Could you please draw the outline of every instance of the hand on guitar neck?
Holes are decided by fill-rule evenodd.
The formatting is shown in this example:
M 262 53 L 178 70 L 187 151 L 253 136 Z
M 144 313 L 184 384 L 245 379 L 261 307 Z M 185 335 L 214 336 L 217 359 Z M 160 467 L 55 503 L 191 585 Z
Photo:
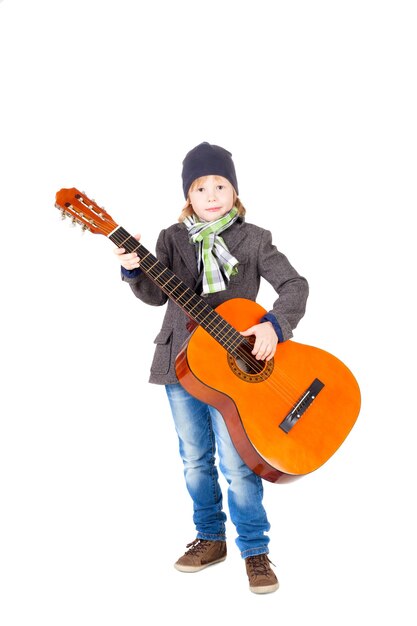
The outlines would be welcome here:
M 139 268 L 139 258 L 136 252 L 132 252 L 128 253 L 126 252 L 125 248 L 121 247 L 122 248 L 116 247 L 114 250 L 115 255 L 118 257 L 120 263 L 123 268 L 129 271 Z M 139 242 L 142 235 L 137 234 L 133 237 Z

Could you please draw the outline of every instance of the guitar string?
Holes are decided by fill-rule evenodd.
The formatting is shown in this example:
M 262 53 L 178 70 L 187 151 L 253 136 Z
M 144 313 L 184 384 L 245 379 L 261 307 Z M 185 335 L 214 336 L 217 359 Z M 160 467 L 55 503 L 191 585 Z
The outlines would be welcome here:
M 251 350 L 252 348 L 251 344 L 245 339 L 241 340 L 241 335 L 223 318 L 213 309 L 205 303 L 201 303 L 199 297 L 190 289 L 185 285 L 185 290 L 176 300 L 184 307 L 196 296 L 198 300 L 196 305 L 191 308 L 195 308 L 199 305 L 203 304 L 203 311 L 206 307 L 209 312 L 207 316 L 214 315 L 215 319 L 220 318 L 218 324 L 223 324 L 230 327 L 229 332 L 236 332 L 240 343 L 232 349 L 248 367 L 251 371 L 255 370 L 255 374 L 260 374 L 264 368 L 263 364 L 247 353 L 243 348 L 243 346 Z M 293 384 L 291 380 L 285 372 L 275 362 L 274 366 L 280 374 L 281 378 L 285 378 L 287 382 L 287 387 L 280 382 L 275 382 L 269 378 L 264 382 L 293 406 L 299 397 L 299 392 Z M 178 277 L 173 274 L 168 282 L 175 278 L 181 282 L 171 291 L 165 287 L 166 283 L 162 285 L 158 280 L 165 271 L 171 271 L 166 268 L 155 258 L 155 262 L 150 265 L 146 258 L 150 254 L 149 252 L 140 260 L 140 264 L 148 274 L 168 296 L 171 296 L 173 293 L 182 283 Z M 127 242 L 126 238 L 117 242 L 116 239 L 117 232 L 112 238 L 119 247 L 126 246 Z M 135 246 L 130 252 L 137 251 L 143 245 L 134 240 Z M 188 290 L 193 295 L 187 300 L 181 302 L 181 297 L 183 299 Z M 153 269 L 155 265 L 162 266 L 163 270 L 158 272 L 159 268 Z M 220 336 L 225 338 L 224 329 L 220 329 Z M 217 332 L 212 328 L 212 336 Z M 201 310 L 195 317 L 202 314 Z M 232 344 L 228 345 L 230 350 Z M 129 234 L 128 238 L 133 239 Z M 222 345 L 217 336 L 217 340 Z M 223 346 L 225 347 L 227 351 L 227 346 Z

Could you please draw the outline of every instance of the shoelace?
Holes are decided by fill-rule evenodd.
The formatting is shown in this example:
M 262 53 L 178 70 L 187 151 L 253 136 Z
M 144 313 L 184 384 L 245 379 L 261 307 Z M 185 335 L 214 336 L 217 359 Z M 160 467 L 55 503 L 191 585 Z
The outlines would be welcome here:
M 185 546 L 190 549 L 187 550 L 187 554 L 193 555 L 197 555 L 205 549 L 205 545 L 203 545 L 208 543 L 207 540 L 203 540 L 196 538 L 195 540 Z
M 257 555 L 247 558 L 248 563 L 253 575 L 258 576 L 264 576 L 268 577 L 271 573 L 271 568 L 269 567 L 269 563 L 273 564 L 265 554 L 260 554 L 262 555 Z

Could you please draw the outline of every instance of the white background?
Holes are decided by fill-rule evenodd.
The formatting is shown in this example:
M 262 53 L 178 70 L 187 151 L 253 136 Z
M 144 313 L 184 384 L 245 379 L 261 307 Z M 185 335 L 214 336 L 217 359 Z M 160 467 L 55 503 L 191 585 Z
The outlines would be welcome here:
M 415 228 L 410 221 L 416 205 L 416 20 L 412 1 L 194 1 L 140 3 L 129 0 L 5 0 L 0 3 L 0 139 L 2 244 L 0 502 L 1 625 L 130 625 L 170 619 L 186 624 L 275 622 L 287 626 L 390 622 L 415 625 L 415 377 Z M 232 150 L 248 220 L 273 230 L 275 242 L 311 284 L 307 313 L 295 333 L 295 340 L 331 351 L 351 368 L 361 385 L 363 404 L 358 422 L 338 453 L 319 470 L 287 486 L 265 483 L 265 503 L 272 527 L 270 553 L 282 586 L 277 593 L 262 597 L 250 593 L 230 523 L 228 561 L 192 576 L 179 573 L 171 566 L 194 536 L 191 506 L 185 490 L 175 436 L 163 388 L 147 384 L 153 342 L 164 312 L 139 303 L 121 281 L 112 243 L 62 222 L 54 204 L 57 189 L 76 186 L 105 206 L 113 218 L 152 249 L 160 229 L 175 221 L 182 207 L 181 163 L 186 151 L 203 140 Z M 263 285 L 258 301 L 268 309 L 273 294 Z

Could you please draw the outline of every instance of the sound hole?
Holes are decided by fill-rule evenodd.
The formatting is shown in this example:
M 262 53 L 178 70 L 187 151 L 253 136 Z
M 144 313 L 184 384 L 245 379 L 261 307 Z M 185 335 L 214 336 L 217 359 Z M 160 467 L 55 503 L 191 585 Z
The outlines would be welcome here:
M 271 375 L 274 367 L 274 359 L 267 361 L 257 360 L 251 353 L 254 343 L 244 342 L 235 350 L 233 354 L 228 353 L 228 363 L 234 374 L 244 381 L 255 383 L 265 380 Z

